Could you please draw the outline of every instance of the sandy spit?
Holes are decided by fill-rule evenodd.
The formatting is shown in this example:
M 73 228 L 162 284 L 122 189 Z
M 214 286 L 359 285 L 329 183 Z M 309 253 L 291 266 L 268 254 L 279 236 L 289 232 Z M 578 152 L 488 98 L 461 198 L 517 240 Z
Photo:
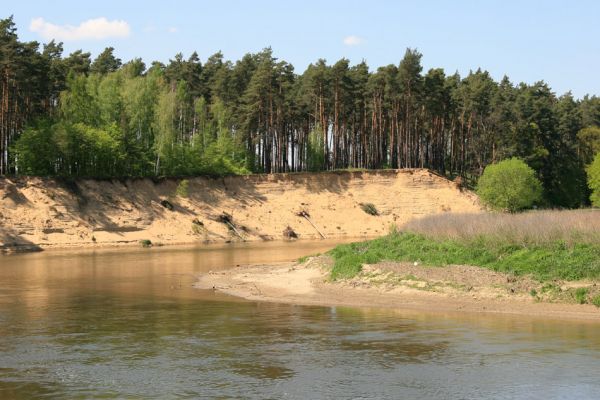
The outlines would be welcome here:
M 374 308 L 390 308 L 421 312 L 464 313 L 483 313 L 539 317 L 547 319 L 576 320 L 600 323 L 600 309 L 588 304 L 554 303 L 536 300 L 524 290 L 531 283 L 526 279 L 515 281 L 505 275 L 474 267 L 459 266 L 428 268 L 405 263 L 387 263 L 364 267 L 360 277 L 339 282 L 331 282 L 328 278 L 328 270 L 332 260 L 326 256 L 319 256 L 302 263 L 291 262 L 272 265 L 241 266 L 230 270 L 212 272 L 199 276 L 195 288 L 209 289 L 249 300 L 303 305 L 344 306 Z

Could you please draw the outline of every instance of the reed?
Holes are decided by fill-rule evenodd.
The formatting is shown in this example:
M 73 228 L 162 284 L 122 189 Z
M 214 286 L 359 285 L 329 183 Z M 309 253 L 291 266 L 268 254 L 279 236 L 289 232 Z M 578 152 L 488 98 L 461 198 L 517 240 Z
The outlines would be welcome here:
M 600 210 L 588 209 L 580 210 L 559 210 L 533 211 L 517 214 L 493 213 L 465 214 L 440 214 L 412 220 L 397 229 L 403 231 L 421 234 L 434 239 L 446 239 L 464 241 L 471 241 L 483 238 L 505 244 L 514 244 L 522 246 L 547 244 L 561 242 L 571 246 L 584 243 L 593 244 L 600 244 Z

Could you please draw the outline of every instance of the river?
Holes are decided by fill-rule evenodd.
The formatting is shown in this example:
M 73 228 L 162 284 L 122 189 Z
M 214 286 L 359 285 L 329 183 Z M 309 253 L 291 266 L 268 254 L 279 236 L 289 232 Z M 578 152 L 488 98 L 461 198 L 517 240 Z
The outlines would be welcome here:
M 284 243 L 278 242 L 211 246 L 140 249 L 121 248 L 98 251 L 53 251 L 0 257 L 0 399 L 75 398 L 163 398 L 360 399 L 374 398 L 489 399 L 600 399 L 600 325 L 592 323 L 555 321 L 536 318 L 485 315 L 420 313 L 404 311 L 331 307 L 312 307 L 251 302 L 191 287 L 199 273 L 246 264 L 286 261 L 332 248 L 332 241 Z

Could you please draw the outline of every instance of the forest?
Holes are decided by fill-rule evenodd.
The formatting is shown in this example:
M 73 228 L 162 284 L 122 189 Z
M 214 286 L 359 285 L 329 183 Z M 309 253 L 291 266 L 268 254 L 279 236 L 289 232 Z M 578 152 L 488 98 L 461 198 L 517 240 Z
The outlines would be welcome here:
M 511 157 L 519 157 L 535 170 L 543 185 L 547 205 L 571 208 L 589 204 L 585 168 L 600 150 L 600 98 L 590 95 L 577 100 L 570 92 L 557 96 L 543 80 L 532 84 L 512 83 L 507 76 L 496 82 L 489 73 L 478 68 L 464 77 L 436 67 L 424 72 L 419 51 L 408 48 L 397 65 L 388 65 L 371 70 L 365 61 L 352 66 L 346 58 L 330 64 L 320 58 L 299 74 L 290 63 L 275 58 L 270 47 L 232 62 L 219 52 L 202 61 L 196 52 L 186 58 L 180 53 L 167 63 L 153 62 L 147 66 L 140 58 L 122 62 L 110 46 L 95 58 L 81 49 L 64 56 L 62 43 L 21 42 L 12 17 L 0 21 L 0 175 L 24 175 L 103 178 L 213 175 L 335 170 L 340 169 L 425 168 L 472 185 L 487 165 Z

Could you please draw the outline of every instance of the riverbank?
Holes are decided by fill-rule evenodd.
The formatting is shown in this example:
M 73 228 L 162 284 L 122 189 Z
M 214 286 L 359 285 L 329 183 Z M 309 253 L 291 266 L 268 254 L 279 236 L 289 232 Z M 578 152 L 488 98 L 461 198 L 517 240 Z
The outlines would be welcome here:
M 430 312 L 457 313 L 491 313 L 600 322 L 600 308 L 587 304 L 578 304 L 565 298 L 553 298 L 551 291 L 543 294 L 544 285 L 527 277 L 519 277 L 470 266 L 424 267 L 410 263 L 386 262 L 363 266 L 363 270 L 353 278 L 333 281 L 329 278 L 334 261 L 329 255 L 308 258 L 304 263 L 283 263 L 275 265 L 260 265 L 240 267 L 224 271 L 210 272 L 199 277 L 196 287 L 202 289 L 210 289 L 249 300 L 307 305 L 391 308 Z M 552 287 L 567 292 L 579 286 L 598 285 L 593 282 L 576 282 L 554 281 Z
M 441 213 L 469 213 L 482 211 L 477 197 L 468 191 L 461 190 L 456 184 L 427 170 L 348 171 L 234 176 L 220 178 L 197 177 L 186 179 L 166 179 L 85 180 L 68 181 L 46 178 L 0 178 L 0 252 L 57 248 L 88 248 L 122 246 L 138 246 L 142 243 L 160 245 L 330 238 L 362 238 L 380 236 L 388 232 L 391 224 L 403 224 L 414 218 Z M 365 205 L 373 205 L 376 216 L 364 212 Z

